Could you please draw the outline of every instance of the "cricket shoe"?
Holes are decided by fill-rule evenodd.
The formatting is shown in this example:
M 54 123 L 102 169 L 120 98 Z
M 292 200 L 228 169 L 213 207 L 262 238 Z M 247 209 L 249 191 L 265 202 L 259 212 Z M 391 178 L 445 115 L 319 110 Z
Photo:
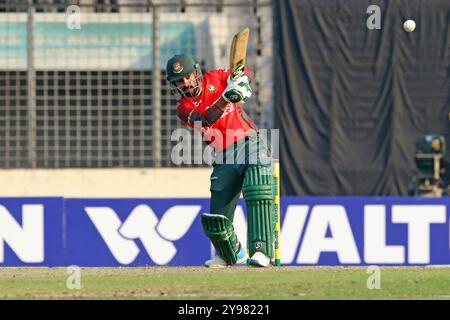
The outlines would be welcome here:
M 224 259 L 222 259 L 219 255 L 215 255 L 212 259 L 208 260 L 204 263 L 205 266 L 209 268 L 223 268 L 228 266 L 228 265 Z M 242 245 L 240 245 L 240 249 L 238 253 L 237 254 L 237 260 L 235 264 L 240 264 L 246 262 L 247 258 L 248 258 L 246 250 Z
M 251 258 L 247 260 L 247 265 L 257 267 L 266 267 L 270 266 L 271 259 L 261 252 L 256 252 Z

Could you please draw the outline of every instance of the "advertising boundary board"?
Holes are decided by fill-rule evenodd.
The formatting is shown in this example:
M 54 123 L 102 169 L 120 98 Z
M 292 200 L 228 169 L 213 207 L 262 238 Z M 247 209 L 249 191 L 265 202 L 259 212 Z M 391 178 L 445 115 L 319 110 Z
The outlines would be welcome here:
M 119 199 L 83 199 L 52 197 L 36 198 L 0 198 L 0 266 L 128 266 L 200 266 L 215 253 L 209 241 L 204 235 L 200 221 L 201 214 L 209 211 L 209 198 Z M 450 265 L 449 208 L 450 198 L 378 197 L 281 197 L 281 265 L 314 265 L 349 266 L 382 265 L 402 266 Z M 240 199 L 235 213 L 234 226 L 241 242 L 246 243 L 245 201 Z

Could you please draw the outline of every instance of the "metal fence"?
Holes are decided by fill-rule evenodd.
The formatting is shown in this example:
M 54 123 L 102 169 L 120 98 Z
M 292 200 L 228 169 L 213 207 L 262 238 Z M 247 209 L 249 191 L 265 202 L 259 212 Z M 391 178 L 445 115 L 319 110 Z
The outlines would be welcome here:
M 170 160 L 171 149 L 176 142 L 170 140 L 172 130 L 183 126 L 175 114 L 176 100 L 170 93 L 164 70 L 167 59 L 175 53 L 188 53 L 200 61 L 204 70 L 227 67 L 229 46 L 234 33 L 248 25 L 252 30 L 248 53 L 248 63 L 255 69 L 254 98 L 244 107 L 259 127 L 269 128 L 273 127 L 273 61 L 272 8 L 270 2 L 253 0 L 230 3 L 226 1 L 72 1 L 77 7 L 69 7 L 66 1 L 0 1 L 0 168 L 135 167 L 164 167 L 173 166 Z

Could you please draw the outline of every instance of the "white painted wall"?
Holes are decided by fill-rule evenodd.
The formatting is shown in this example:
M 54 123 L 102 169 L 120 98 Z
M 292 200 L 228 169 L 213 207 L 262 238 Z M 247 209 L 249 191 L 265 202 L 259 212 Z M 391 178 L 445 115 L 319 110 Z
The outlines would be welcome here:
M 209 186 L 212 168 L 192 168 L 128 169 L 116 168 L 118 169 L 16 169 L 0 170 L 0 197 L 12 197 L 55 196 L 91 198 L 96 197 L 112 197 L 116 198 L 123 197 L 163 198 L 186 197 L 210 197 Z

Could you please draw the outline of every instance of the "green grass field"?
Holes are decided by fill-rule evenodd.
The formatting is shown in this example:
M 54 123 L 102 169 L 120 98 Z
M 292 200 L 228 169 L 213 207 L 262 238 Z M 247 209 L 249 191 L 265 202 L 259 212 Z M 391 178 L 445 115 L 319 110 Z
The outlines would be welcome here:
M 260 269 L 245 267 L 235 267 L 218 270 L 202 268 L 159 267 L 139 268 L 81 268 L 81 289 L 69 290 L 65 284 L 68 276 L 66 268 L 12 268 L 2 267 L 0 271 L 0 299 L 237 299 L 241 300 L 246 299 L 450 299 L 450 268 L 398 267 L 381 267 L 381 289 L 367 289 L 367 280 L 370 275 L 366 273 L 366 268 L 358 267 L 287 267 Z

